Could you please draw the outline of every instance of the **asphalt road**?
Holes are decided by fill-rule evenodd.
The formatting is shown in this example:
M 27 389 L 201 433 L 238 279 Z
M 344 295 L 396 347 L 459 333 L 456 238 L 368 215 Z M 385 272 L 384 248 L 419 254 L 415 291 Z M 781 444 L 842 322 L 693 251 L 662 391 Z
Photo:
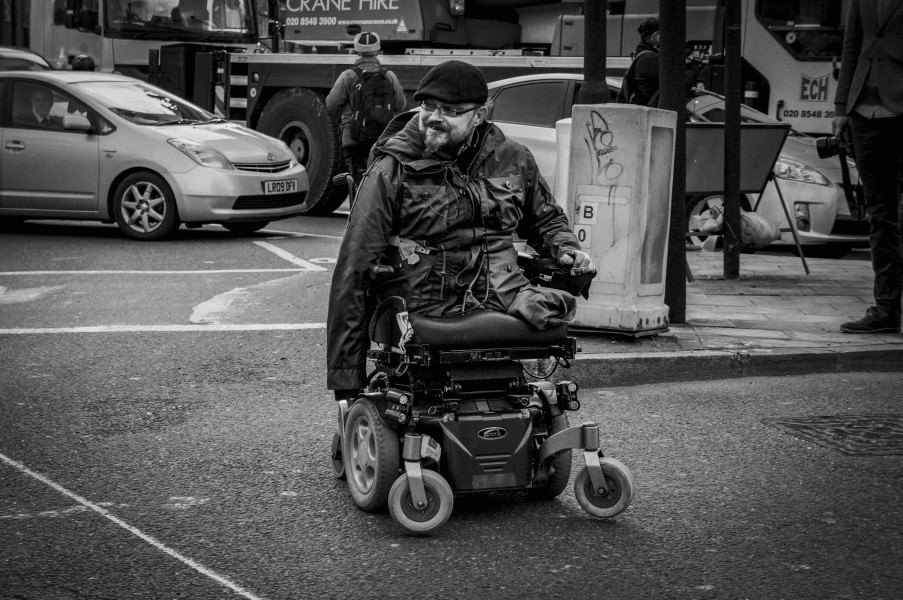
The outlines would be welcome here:
M 596 520 L 580 510 L 570 489 L 554 501 L 538 502 L 517 494 L 458 497 L 449 523 L 431 538 L 407 537 L 386 513 L 370 515 L 356 509 L 344 483 L 333 478 L 327 455 L 335 420 L 333 403 L 323 388 L 323 322 L 331 257 L 342 225 L 335 217 L 317 224 L 315 235 L 264 235 L 235 239 L 213 228 L 182 232 L 177 240 L 158 245 L 130 242 L 104 227 L 29 226 L 24 234 L 0 235 L 0 365 L 0 598 L 53 600 L 73 598 L 147 599 L 494 598 L 899 598 L 903 585 L 903 464 L 902 456 L 850 456 L 771 427 L 764 420 L 790 417 L 899 415 L 899 373 L 837 374 L 580 390 L 584 408 L 571 421 L 597 420 L 604 428 L 603 450 L 632 469 L 638 492 L 629 510 L 611 521 Z M 865 435 L 903 435 L 872 427 Z M 296 234 L 307 224 L 279 223 Z

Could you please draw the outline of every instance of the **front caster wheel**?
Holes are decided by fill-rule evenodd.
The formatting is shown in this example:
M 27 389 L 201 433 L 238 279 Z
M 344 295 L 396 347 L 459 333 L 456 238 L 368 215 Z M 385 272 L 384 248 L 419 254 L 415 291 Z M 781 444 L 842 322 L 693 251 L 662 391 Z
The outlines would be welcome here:
M 594 488 L 586 466 L 581 469 L 574 483 L 574 489 L 576 498 L 581 507 L 591 515 L 602 518 L 608 518 L 616 516 L 625 510 L 631 502 L 634 492 L 634 484 L 632 475 L 628 468 L 618 460 L 609 458 L 601 458 L 600 462 L 608 492 L 600 495 Z
M 452 512 L 454 501 L 452 489 L 444 477 L 431 470 L 423 470 L 422 475 L 427 501 L 427 505 L 423 507 L 414 506 L 408 476 L 403 474 L 394 483 L 389 494 L 389 511 L 393 518 L 407 531 L 416 534 L 426 534 L 442 526 L 448 519 Z
M 334 475 L 338 479 L 345 479 L 345 472 L 342 449 L 342 440 L 340 435 L 336 432 L 332 438 L 331 449 L 331 463 Z
M 359 399 L 353 404 L 348 412 L 342 448 L 345 474 L 353 500 L 364 511 L 371 512 L 384 508 L 390 488 L 397 477 L 400 465 L 398 435 L 383 423 L 374 404 L 369 399 Z

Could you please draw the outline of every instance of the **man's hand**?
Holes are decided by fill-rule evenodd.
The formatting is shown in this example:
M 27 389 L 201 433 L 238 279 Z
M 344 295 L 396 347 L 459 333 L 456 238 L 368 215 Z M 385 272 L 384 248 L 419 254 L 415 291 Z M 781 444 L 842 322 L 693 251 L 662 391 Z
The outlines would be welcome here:
M 832 135 L 836 137 L 840 137 L 843 130 L 849 127 L 850 117 L 848 116 L 835 116 L 832 121 Z
M 572 271 L 579 273 L 591 271 L 595 271 L 596 269 L 589 255 L 581 251 L 571 251 L 560 256 L 558 262 L 563 266 L 570 267 Z

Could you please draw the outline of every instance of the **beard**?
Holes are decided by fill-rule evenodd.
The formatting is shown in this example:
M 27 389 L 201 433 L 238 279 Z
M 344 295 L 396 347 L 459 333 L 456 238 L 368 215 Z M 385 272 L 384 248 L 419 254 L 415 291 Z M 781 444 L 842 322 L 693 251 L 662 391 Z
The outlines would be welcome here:
M 427 151 L 431 154 L 443 151 L 452 154 L 472 135 L 473 128 L 471 122 L 468 121 L 467 125 L 462 129 L 456 130 L 443 121 L 438 119 L 429 119 L 425 122 L 421 118 L 419 129 Z

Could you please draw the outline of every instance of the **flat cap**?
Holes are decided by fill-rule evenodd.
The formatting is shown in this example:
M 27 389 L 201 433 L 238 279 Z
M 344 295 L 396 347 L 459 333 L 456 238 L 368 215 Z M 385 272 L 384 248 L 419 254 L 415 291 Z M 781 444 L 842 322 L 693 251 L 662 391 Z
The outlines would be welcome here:
M 423 78 L 413 96 L 414 100 L 433 99 L 450 104 L 485 103 L 488 97 L 488 86 L 484 75 L 480 69 L 466 62 L 455 60 L 449 60 L 433 67 Z

